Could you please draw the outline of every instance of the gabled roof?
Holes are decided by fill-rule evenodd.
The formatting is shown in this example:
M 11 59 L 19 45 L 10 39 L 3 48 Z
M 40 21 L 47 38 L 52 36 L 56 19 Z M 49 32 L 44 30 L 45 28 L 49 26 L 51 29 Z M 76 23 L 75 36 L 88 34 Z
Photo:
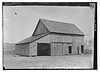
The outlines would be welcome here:
M 50 32 L 62 33 L 69 34 L 83 35 L 85 34 L 77 27 L 73 24 L 61 22 L 49 20 L 44 19 L 40 19 L 41 22 L 42 20 L 42 22 Z
M 48 33 L 44 33 L 46 34 L 43 34 L 31 36 L 15 44 L 21 44 L 30 43 L 37 40 L 38 39 L 39 39 L 47 35 L 48 35 Z
M 37 40 L 47 35 L 52 32 L 59 33 L 67 34 L 71 34 L 75 35 L 73 34 L 78 35 L 84 35 L 84 33 L 78 28 L 73 24 L 60 22 L 48 20 L 44 19 L 40 19 L 39 21 L 41 22 L 41 20 L 44 25 L 44 26 L 50 31 L 42 34 L 36 35 L 32 35 L 32 36 L 21 41 L 15 44 L 20 44 L 29 43 Z

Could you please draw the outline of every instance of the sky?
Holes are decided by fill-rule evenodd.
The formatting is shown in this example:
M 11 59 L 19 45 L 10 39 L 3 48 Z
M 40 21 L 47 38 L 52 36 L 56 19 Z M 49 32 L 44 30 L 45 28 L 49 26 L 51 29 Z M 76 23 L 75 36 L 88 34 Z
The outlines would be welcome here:
M 36 26 L 40 18 L 52 20 L 62 22 L 71 23 L 76 25 L 85 35 L 85 40 L 93 39 L 94 35 L 93 37 L 94 28 L 93 30 L 94 26 L 94 15 L 93 10 L 89 7 L 77 7 L 69 6 L 71 7 L 67 6 L 3 6 L 3 33 L 4 43 L 16 43 L 26 38 L 30 37 L 33 33 Z

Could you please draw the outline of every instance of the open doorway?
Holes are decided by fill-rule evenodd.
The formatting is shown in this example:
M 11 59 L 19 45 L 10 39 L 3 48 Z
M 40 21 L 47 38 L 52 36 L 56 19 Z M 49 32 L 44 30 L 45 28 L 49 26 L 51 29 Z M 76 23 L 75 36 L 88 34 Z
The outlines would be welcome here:
M 72 52 L 72 46 L 69 46 L 69 54 L 73 53 Z
M 79 55 L 79 47 L 77 47 L 77 51 Z
M 84 47 L 85 46 L 81 45 L 81 53 L 84 53 Z
M 50 56 L 50 44 L 48 43 L 37 43 L 37 55 L 40 56 Z

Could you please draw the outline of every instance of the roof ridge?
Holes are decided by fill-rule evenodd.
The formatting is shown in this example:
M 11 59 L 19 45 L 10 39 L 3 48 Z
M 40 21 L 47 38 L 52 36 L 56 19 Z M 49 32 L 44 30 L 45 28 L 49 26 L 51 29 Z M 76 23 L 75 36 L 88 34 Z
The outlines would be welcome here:
M 68 25 L 72 24 L 73 26 L 73 23 L 62 22 L 60 21 L 56 21 L 48 19 L 43 19 L 41 18 L 38 20 L 43 21 L 43 20 L 48 21 L 57 22 L 63 24 L 70 24 Z
M 70 32 L 74 34 L 81 34 L 84 35 L 84 33 L 75 24 L 72 24 L 72 23 L 65 23 L 65 22 L 53 21 L 54 20 L 40 19 L 41 22 L 43 22 L 43 23 L 51 33 L 52 31 L 56 31 L 56 32 L 62 32 L 62 33 L 66 33 L 67 32 L 67 33 L 70 33 Z M 75 32 L 76 29 L 76 32 Z M 61 27 L 61 26 L 63 26 Z M 62 28 L 63 27 L 63 28 Z

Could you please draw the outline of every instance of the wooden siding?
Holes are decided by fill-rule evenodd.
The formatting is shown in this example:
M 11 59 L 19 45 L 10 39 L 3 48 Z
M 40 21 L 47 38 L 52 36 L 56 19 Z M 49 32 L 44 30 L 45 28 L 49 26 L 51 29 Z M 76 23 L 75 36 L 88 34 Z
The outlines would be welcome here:
M 38 25 L 36 31 L 35 29 L 34 35 L 36 35 L 48 32 L 48 31 L 41 21 L 40 21 Z
M 35 42 L 33 42 L 29 44 L 29 55 L 31 55 L 36 56 L 37 54 L 37 43 Z
M 29 44 L 29 47 L 30 55 L 37 55 L 37 43 L 50 43 L 50 35 L 46 35 L 48 36 L 45 36 L 42 38 L 36 41 Z
M 53 42 L 72 42 L 72 37 L 71 36 L 63 35 L 57 35 L 51 34 L 50 37 L 50 41 Z
M 64 43 L 60 42 L 62 43 L 58 42 L 54 42 L 52 43 L 51 44 L 51 55 L 54 56 L 60 56 L 69 54 L 69 50 L 68 47 L 71 46 L 72 48 L 72 44 Z
M 21 45 L 16 45 L 16 46 L 15 50 L 16 54 L 21 55 L 29 55 L 29 44 L 19 44 Z
M 59 56 L 63 55 L 63 47 L 62 49 L 63 44 L 61 43 L 56 43 L 58 42 L 54 43 L 51 43 L 51 55 L 54 56 Z
M 69 54 L 69 53 L 68 49 L 69 44 L 66 43 L 72 43 L 72 54 L 78 54 L 78 49 L 77 49 L 79 46 L 79 54 L 81 54 L 81 45 L 84 45 L 84 36 L 80 36 L 68 35 L 63 35 L 51 34 L 50 37 L 50 42 L 59 42 L 63 43 L 62 48 L 63 49 L 65 50 L 66 49 L 66 52 L 62 53 L 65 55 L 65 54 Z M 51 45 L 52 49 L 54 47 L 52 43 Z M 66 47 L 67 47 L 67 48 L 66 48 Z
M 51 55 L 54 56 L 68 55 L 69 54 L 69 50 L 68 47 L 71 46 L 72 46 L 72 53 L 70 54 L 78 54 L 78 46 L 79 48 L 79 54 L 81 54 L 81 45 L 84 45 L 84 36 L 78 36 L 66 35 L 62 35 L 50 34 L 36 41 L 29 44 L 29 50 L 30 48 L 29 52 L 30 50 L 30 55 L 37 55 L 37 43 L 51 43 Z
M 65 55 L 69 54 L 68 51 L 68 47 L 67 43 L 64 43 L 63 46 L 63 55 Z

